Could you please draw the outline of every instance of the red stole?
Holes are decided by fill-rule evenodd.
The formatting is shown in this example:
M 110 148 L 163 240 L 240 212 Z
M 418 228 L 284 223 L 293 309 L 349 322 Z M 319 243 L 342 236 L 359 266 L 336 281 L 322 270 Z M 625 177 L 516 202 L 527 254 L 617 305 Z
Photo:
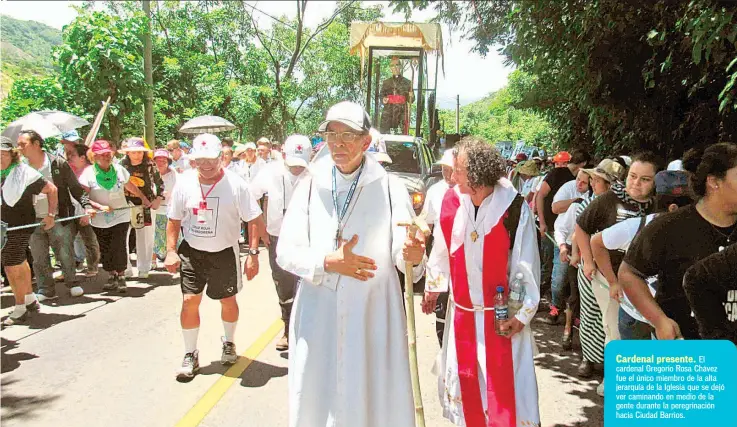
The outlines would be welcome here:
M 493 311 L 484 311 L 484 333 L 486 349 L 488 424 L 484 413 L 482 398 L 480 394 L 476 335 L 475 312 L 469 312 L 456 307 L 453 320 L 458 366 L 459 382 L 461 390 L 464 419 L 468 427 L 516 427 L 516 412 L 513 357 L 510 338 L 496 335 Z M 501 217 L 499 221 L 484 238 L 483 269 L 483 284 L 484 306 L 493 307 L 497 286 L 503 286 L 506 294 L 508 290 L 507 270 L 510 248 L 510 239 Z M 456 214 L 460 206 L 460 199 L 453 188 L 446 192 L 441 208 L 440 221 L 449 254 L 453 298 L 459 304 L 465 307 L 473 307 L 469 290 L 464 243 L 455 252 L 451 254 L 451 237 Z

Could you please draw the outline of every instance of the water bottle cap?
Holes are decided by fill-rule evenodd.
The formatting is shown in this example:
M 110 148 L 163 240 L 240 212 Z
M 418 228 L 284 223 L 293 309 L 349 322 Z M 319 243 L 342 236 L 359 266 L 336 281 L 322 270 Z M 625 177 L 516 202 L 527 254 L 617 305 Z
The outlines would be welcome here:
M 497 288 L 496 289 L 498 293 L 503 292 L 504 290 L 503 286 L 497 286 Z
M 519 273 L 516 273 L 515 278 L 520 280 L 523 279 L 524 276 L 523 275 L 521 272 L 517 272 Z

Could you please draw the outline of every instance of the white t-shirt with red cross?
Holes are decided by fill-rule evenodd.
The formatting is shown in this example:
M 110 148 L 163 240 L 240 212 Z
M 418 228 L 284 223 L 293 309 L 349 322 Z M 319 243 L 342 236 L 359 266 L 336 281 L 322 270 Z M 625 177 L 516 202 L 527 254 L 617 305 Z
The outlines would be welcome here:
M 186 171 L 178 176 L 177 183 L 169 200 L 167 214 L 169 219 L 181 221 L 183 237 L 192 248 L 208 252 L 218 252 L 238 244 L 242 221 L 250 221 L 258 217 L 262 212 L 244 180 L 232 171 L 224 170 L 224 176 L 214 185 L 200 185 L 197 170 L 192 169 Z

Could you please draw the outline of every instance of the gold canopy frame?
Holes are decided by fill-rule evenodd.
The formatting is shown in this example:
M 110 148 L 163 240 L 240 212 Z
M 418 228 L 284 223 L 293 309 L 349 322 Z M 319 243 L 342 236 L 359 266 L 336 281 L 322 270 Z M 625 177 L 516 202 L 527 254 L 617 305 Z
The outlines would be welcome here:
M 357 22 L 351 23 L 350 34 L 350 47 L 349 54 L 360 56 L 362 71 L 364 66 L 365 60 L 371 47 L 379 47 L 387 49 L 385 53 L 376 55 L 385 56 L 394 56 L 395 52 L 387 50 L 391 47 L 408 48 L 421 48 L 426 52 L 436 53 L 443 60 L 443 43 L 441 25 L 436 23 L 414 23 L 410 22 L 398 23 L 377 22 Z
M 378 96 L 379 82 L 379 68 L 375 68 L 377 76 L 373 76 L 374 62 L 375 57 L 393 57 L 412 60 L 417 68 L 417 82 L 412 78 L 413 84 L 417 83 L 417 107 L 415 113 L 415 136 L 420 136 L 422 131 L 422 117 L 425 107 L 425 92 L 435 93 L 437 87 L 438 65 L 442 62 L 442 70 L 444 74 L 444 63 L 442 29 L 439 23 L 409 23 L 377 22 L 353 22 L 350 29 L 349 54 L 360 56 L 361 70 L 361 86 L 366 88 L 366 110 L 371 116 L 373 104 L 373 121 L 377 123 L 379 115 L 379 100 Z M 435 72 L 433 88 L 425 88 L 426 72 L 426 57 L 427 53 L 435 54 Z M 364 87 L 365 69 L 368 58 L 368 76 Z M 433 129 L 431 129 L 430 142 L 435 139 Z M 372 78 L 377 78 L 376 84 L 372 86 Z M 435 109 L 433 101 L 431 105 L 431 110 Z M 431 111 L 427 114 L 435 114 Z

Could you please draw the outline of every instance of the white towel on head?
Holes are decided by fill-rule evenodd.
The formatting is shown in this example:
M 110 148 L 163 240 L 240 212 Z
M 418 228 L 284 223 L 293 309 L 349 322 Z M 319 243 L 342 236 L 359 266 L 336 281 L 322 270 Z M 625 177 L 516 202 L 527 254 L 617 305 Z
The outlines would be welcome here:
M 9 174 L 2 186 L 2 198 L 8 206 L 13 207 L 20 199 L 26 188 L 42 177 L 41 173 L 29 166 L 21 162 Z

